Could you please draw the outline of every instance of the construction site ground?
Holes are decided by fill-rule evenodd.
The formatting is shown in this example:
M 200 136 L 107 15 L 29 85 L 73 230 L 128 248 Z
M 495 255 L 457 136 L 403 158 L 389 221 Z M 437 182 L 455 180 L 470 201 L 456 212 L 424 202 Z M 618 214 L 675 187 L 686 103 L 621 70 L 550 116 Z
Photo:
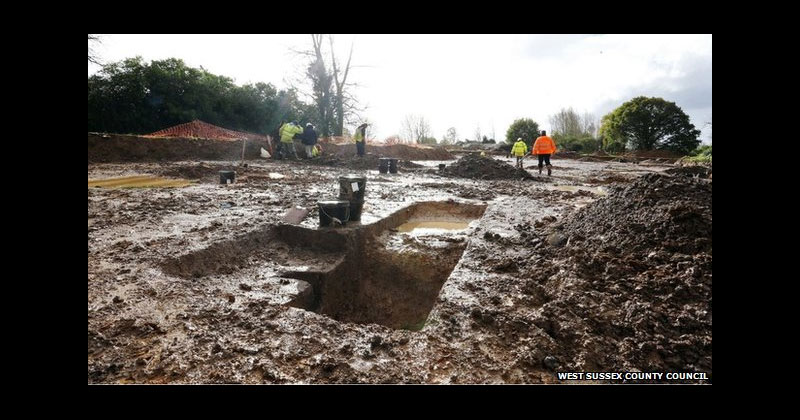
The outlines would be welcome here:
M 401 161 L 398 174 L 379 174 L 374 155 L 368 168 L 353 156 L 318 162 L 248 159 L 243 162 L 206 160 L 88 164 L 88 383 L 607 383 L 616 380 L 558 380 L 556 372 L 703 372 L 708 379 L 640 380 L 636 383 L 711 383 L 712 182 L 707 173 L 658 162 L 643 164 L 565 159 L 553 156 L 553 177 L 538 174 L 532 159 L 526 159 L 524 173 L 513 170 L 513 160 L 503 156 Z M 317 200 L 337 198 L 340 177 L 351 173 L 368 177 L 361 221 L 334 228 L 320 228 Z M 297 205 L 310 211 L 299 225 L 281 223 L 284 215 Z M 220 185 L 220 170 L 236 170 L 236 183 Z M 129 177 L 135 185 L 110 179 Z

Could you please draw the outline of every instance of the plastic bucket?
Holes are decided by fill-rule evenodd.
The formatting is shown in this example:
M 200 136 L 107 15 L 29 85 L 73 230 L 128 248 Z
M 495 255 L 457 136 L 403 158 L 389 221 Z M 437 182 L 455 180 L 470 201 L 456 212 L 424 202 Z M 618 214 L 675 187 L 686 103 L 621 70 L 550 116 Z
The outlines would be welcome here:
M 389 172 L 395 175 L 398 171 L 398 159 L 396 158 L 390 158 L 389 161 Z
M 365 195 L 365 191 L 367 178 L 364 176 L 352 175 L 340 176 L 339 179 L 340 187 L 339 200 L 363 200 Z
M 219 171 L 220 179 L 220 184 L 231 184 L 235 182 L 235 171 Z
M 339 226 L 339 223 L 334 223 L 333 218 L 336 218 L 344 226 L 350 219 L 350 202 L 343 200 L 323 200 L 317 202 L 319 209 L 320 228 L 321 227 Z
M 349 203 L 349 212 L 350 210 L 349 217 L 350 215 L 349 221 L 360 221 L 364 202 L 364 200 L 350 200 Z
M 438 165 L 439 171 L 444 171 L 444 170 L 446 166 L 446 164 L 440 164 Z
M 379 165 L 378 169 L 380 173 L 385 174 L 389 171 L 389 164 L 390 158 L 379 158 Z

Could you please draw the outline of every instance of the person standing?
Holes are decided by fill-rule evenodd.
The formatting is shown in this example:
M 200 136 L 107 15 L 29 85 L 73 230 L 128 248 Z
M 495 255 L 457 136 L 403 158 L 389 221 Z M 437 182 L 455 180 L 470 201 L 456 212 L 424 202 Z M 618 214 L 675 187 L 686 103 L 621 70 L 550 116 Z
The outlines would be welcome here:
M 280 140 L 282 144 L 282 153 L 283 157 L 293 156 L 295 160 L 298 160 L 297 154 L 293 140 L 295 135 L 303 133 L 303 129 L 298 125 L 297 121 L 293 121 L 293 122 L 285 124 L 280 128 Z
M 527 153 L 527 145 L 520 136 L 514 144 L 511 150 L 511 154 L 516 157 L 516 168 L 523 169 L 523 161 L 524 157 Z
M 314 155 L 313 151 L 314 147 L 318 140 L 318 135 L 314 129 L 313 125 L 311 123 L 307 123 L 301 137 L 303 139 L 301 140 L 305 147 L 306 158 L 311 159 Z
M 359 157 L 363 157 L 365 153 L 366 127 L 370 124 L 364 123 L 357 127 L 356 132 L 353 138 L 354 142 L 356 143 L 357 153 Z
M 546 135 L 546 131 L 542 130 L 540 136 L 536 139 L 530 154 L 538 156 L 538 162 L 539 174 L 542 174 L 543 161 L 546 163 L 548 176 L 551 176 L 551 172 L 552 166 L 550 162 L 550 156 L 556 152 L 556 146 L 552 138 Z

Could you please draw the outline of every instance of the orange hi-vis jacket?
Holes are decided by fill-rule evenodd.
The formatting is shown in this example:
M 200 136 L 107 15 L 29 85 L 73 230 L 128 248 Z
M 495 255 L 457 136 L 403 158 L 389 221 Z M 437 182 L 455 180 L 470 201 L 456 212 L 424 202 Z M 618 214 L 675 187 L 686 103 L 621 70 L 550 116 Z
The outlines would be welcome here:
M 548 136 L 539 136 L 535 141 L 534 145 L 532 149 L 531 154 L 552 154 L 556 152 L 556 147 L 554 142 L 552 138 Z

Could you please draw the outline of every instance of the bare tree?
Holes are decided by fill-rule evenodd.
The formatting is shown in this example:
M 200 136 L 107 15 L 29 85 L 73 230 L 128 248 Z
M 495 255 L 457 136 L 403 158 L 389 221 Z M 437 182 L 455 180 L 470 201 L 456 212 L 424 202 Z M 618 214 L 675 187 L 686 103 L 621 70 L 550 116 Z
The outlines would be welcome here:
M 479 123 L 474 133 L 475 137 L 475 141 L 481 142 L 482 138 L 482 134 Z
M 407 115 L 401 125 L 401 135 L 406 139 L 416 143 L 422 143 L 423 140 L 430 137 L 431 133 L 430 123 L 422 116 L 414 115 Z
M 88 62 L 98 65 L 103 65 L 97 53 L 94 48 L 93 44 L 98 45 L 102 43 L 99 36 L 97 35 L 88 34 Z
M 599 128 L 599 124 L 597 119 L 594 114 L 585 111 L 582 117 L 581 123 L 582 131 L 585 134 L 595 138 L 597 137 L 597 132 Z
M 332 115 L 332 94 L 331 87 L 332 79 L 326 67 L 322 51 L 322 35 L 317 35 L 311 34 L 312 38 L 314 51 L 314 60 L 310 63 L 307 73 L 312 82 L 315 101 L 316 102 L 319 115 L 322 121 L 322 135 L 326 137 L 330 135 Z
M 569 109 L 563 108 L 557 113 L 549 118 L 552 132 L 553 135 L 576 136 L 580 134 L 581 128 L 580 116 L 570 107 Z
M 357 85 L 348 81 L 352 66 L 353 47 L 352 43 L 346 63 L 342 66 L 334 51 L 334 41 L 332 35 L 312 34 L 312 50 L 292 50 L 298 54 L 307 58 L 305 75 L 311 83 L 312 91 L 310 95 L 299 88 L 298 90 L 313 98 L 318 110 L 323 136 L 333 135 L 338 137 L 343 134 L 345 122 L 349 123 L 354 122 L 365 109 L 354 96 L 352 91 Z M 327 35 L 328 41 L 329 54 L 325 53 L 323 44 Z
M 455 127 L 450 127 L 447 131 L 443 139 L 441 144 L 454 144 L 457 140 L 457 132 Z
M 590 136 L 595 137 L 598 126 L 595 116 L 593 114 L 586 112 L 581 116 L 571 107 L 567 109 L 563 108 L 557 113 L 549 118 L 550 122 L 552 134 L 573 137 L 579 137 Z

